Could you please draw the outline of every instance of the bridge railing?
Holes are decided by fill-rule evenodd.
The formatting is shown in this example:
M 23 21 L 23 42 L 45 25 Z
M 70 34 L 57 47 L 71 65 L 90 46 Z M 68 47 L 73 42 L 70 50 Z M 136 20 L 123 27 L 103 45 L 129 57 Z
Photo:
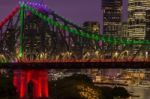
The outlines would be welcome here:
M 125 59 L 127 60 L 121 59 L 123 60 L 117 60 L 117 61 L 114 59 L 56 59 L 58 60 L 52 59 L 48 59 L 36 60 L 32 60 L 24 59 L 18 60 L 18 62 L 25 63 L 53 63 L 66 62 L 150 62 L 150 60 L 142 59 L 135 59 L 132 61 L 131 61 L 132 57 L 131 59 Z

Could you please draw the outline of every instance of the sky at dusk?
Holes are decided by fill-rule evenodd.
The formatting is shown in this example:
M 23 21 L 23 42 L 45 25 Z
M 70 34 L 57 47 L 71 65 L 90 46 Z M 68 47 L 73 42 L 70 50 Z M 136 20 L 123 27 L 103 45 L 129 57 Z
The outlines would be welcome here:
M 50 8 L 52 9 L 64 17 L 76 23 L 81 24 L 86 21 L 99 21 L 101 23 L 100 19 L 101 20 L 102 19 L 101 12 L 102 14 L 101 10 L 100 5 L 101 7 L 101 0 L 44 0 L 44 1 L 49 7 Z M 12 8 L 13 8 L 17 5 L 19 0 L 0 0 L 0 20 L 6 16 L 10 11 L 11 13 Z M 123 9 L 124 7 L 123 14 L 123 20 L 126 20 L 127 18 L 127 11 L 124 9 L 127 8 L 127 0 L 124 0 L 123 3 L 124 4 Z

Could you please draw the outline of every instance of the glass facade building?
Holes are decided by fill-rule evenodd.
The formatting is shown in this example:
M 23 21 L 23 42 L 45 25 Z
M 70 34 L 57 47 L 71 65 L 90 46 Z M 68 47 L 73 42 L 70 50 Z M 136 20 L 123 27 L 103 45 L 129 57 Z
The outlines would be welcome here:
M 150 40 L 150 9 L 146 9 L 146 34 L 145 39 Z
M 122 29 L 121 33 L 121 37 L 126 38 L 130 37 L 129 36 L 128 29 L 128 23 L 126 22 L 122 22 L 122 24 L 121 31 Z
M 87 31 L 91 33 L 98 34 L 100 34 L 100 23 L 96 21 L 87 21 L 83 23 L 83 28 Z M 90 41 L 87 39 L 83 39 L 83 42 L 86 43 L 87 48 L 92 50 L 93 48 L 96 49 L 97 49 L 98 45 L 95 41 Z
M 129 28 L 128 26 L 129 37 L 132 39 L 136 39 L 140 40 L 145 39 L 146 29 L 146 10 L 145 12 L 147 5 L 147 0 L 129 0 L 128 3 L 128 18 Z
M 83 27 L 87 30 L 93 33 L 98 33 L 99 35 L 100 30 L 100 26 L 99 22 L 87 21 L 83 23 Z
M 121 19 L 122 14 L 121 16 L 122 12 L 121 14 L 122 8 L 122 0 L 102 0 L 102 4 L 103 18 L 103 34 L 115 36 L 119 36 L 121 31 L 121 20 L 122 18 Z

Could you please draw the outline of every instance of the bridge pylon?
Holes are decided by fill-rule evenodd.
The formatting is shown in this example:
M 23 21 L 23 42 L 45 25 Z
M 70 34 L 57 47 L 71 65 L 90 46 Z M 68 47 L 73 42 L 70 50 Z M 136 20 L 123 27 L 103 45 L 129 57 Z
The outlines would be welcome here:
M 48 71 L 46 70 L 17 70 L 19 71 L 14 71 L 14 76 L 13 81 L 15 87 L 16 87 L 18 94 L 19 92 L 19 97 L 22 99 L 28 99 L 30 97 L 33 99 L 44 98 L 48 98 Z M 33 94 L 32 95 L 32 96 L 29 95 Z M 30 92 L 31 91 L 33 92 Z

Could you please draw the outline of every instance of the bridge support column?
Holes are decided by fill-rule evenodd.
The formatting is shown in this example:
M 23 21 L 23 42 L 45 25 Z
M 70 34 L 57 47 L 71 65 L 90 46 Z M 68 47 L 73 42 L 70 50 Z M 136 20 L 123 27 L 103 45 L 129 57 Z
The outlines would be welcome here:
M 28 86 L 29 82 L 32 82 L 33 86 L 31 87 L 33 87 L 33 91 L 32 93 L 33 99 L 42 98 L 40 97 L 47 98 L 48 98 L 48 71 L 46 70 L 30 70 L 26 71 L 21 70 L 17 71 L 14 71 L 14 76 L 13 81 L 15 82 L 13 82 L 15 87 L 17 88 L 17 92 L 18 92 L 21 99 L 27 99 L 28 95 Z
M 27 85 L 26 76 L 24 74 L 22 77 L 21 75 L 20 84 L 20 97 L 21 99 L 25 99 L 27 95 Z
M 43 73 L 42 77 L 43 76 L 41 79 L 42 82 L 41 82 L 43 86 L 42 87 L 42 94 L 44 97 L 48 97 L 48 74 L 47 76 L 48 73 L 47 72 L 43 72 Z

